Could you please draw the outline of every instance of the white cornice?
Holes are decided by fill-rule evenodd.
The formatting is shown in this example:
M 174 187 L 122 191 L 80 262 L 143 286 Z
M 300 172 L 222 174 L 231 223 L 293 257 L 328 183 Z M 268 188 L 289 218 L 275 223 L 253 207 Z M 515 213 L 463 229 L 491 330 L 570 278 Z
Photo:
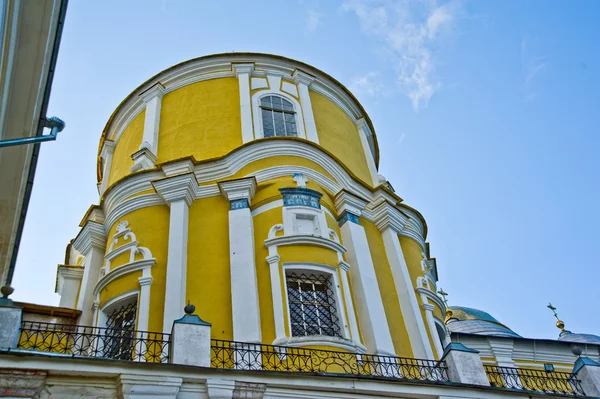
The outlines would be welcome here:
M 103 145 L 100 154 L 101 157 L 105 159 L 110 155 L 112 155 L 114 151 L 115 147 L 115 143 L 113 141 L 107 140 L 103 143 Z
M 369 202 L 364 199 L 352 194 L 347 191 L 343 190 L 338 192 L 335 198 L 335 204 L 337 212 L 341 215 L 342 213 L 347 212 L 351 213 L 357 216 L 361 216 L 363 210 Z
M 296 70 L 295 70 L 292 76 L 294 83 L 299 84 L 304 84 L 310 87 L 310 85 L 317 79 L 313 76 L 298 69 Z
M 242 74 L 246 74 L 250 76 L 251 76 L 253 71 L 254 71 L 254 63 L 232 63 L 232 69 L 235 73 L 237 78 Z
M 163 85 L 159 82 L 157 82 L 152 86 L 148 89 L 140 94 L 141 99 L 145 102 L 149 102 L 151 100 L 156 97 L 161 98 L 163 97 L 166 91 Z
M 169 205 L 172 201 L 184 200 L 189 207 L 195 199 L 195 194 L 198 184 L 193 173 L 185 173 L 187 174 L 178 175 L 161 179 L 156 181 L 153 181 L 152 184 L 155 189 Z
M 256 192 L 256 188 L 257 184 L 255 177 L 247 177 L 247 178 L 218 182 L 218 186 L 222 194 L 228 201 L 232 201 L 238 199 L 247 199 L 249 203 L 253 198 Z
M 149 259 L 138 260 L 122 266 L 119 266 L 111 270 L 99 280 L 94 289 L 94 295 L 98 295 L 99 292 L 108 284 L 116 279 L 128 274 L 150 268 L 156 264 L 156 259 L 153 258 Z
M 73 242 L 73 248 L 85 256 L 93 248 L 104 250 L 106 246 L 106 237 L 103 226 L 99 223 L 88 220 L 83 227 Z
M 281 236 L 265 240 L 265 247 L 277 246 L 301 245 L 305 245 L 323 247 L 343 254 L 346 252 L 346 248 L 340 244 L 332 240 L 318 236 L 308 235 L 291 235 L 289 236 Z
M 172 176 L 182 174 L 189 173 L 194 171 L 194 166 L 193 162 L 189 159 L 185 159 L 171 162 L 161 165 L 162 170 L 163 170 L 165 175 L 169 177 Z

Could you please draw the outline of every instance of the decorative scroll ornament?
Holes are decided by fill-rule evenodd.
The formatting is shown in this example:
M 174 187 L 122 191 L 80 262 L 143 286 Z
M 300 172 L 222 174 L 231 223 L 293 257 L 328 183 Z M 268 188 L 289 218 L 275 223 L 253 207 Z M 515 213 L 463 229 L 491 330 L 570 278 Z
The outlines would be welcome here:
M 128 263 L 134 263 L 136 255 L 141 254 L 141 259 L 145 260 L 154 259 L 149 249 L 144 247 L 140 247 L 138 243 L 135 234 L 130 230 L 128 221 L 121 221 L 116 228 L 116 232 L 110 245 L 108 252 L 105 257 L 107 262 L 100 272 L 100 278 L 104 277 L 111 269 L 111 264 L 114 259 L 122 253 L 129 252 L 129 259 Z

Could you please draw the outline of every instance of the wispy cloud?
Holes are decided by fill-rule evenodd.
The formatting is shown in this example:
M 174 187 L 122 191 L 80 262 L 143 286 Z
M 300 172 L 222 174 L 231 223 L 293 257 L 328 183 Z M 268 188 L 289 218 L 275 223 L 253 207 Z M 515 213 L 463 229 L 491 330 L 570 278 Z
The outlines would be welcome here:
M 531 43 L 527 38 L 522 38 L 521 43 L 521 55 L 523 74 L 524 79 L 523 83 L 524 101 L 533 101 L 537 96 L 536 83 L 542 74 L 549 66 L 549 59 L 545 56 L 534 55 L 531 49 Z
M 305 17 L 305 34 L 311 34 L 315 32 L 319 26 L 324 15 L 316 10 L 308 10 L 308 11 Z
M 349 86 L 350 89 L 357 97 L 362 98 L 367 97 L 372 99 L 376 99 L 382 94 L 384 94 L 384 86 L 382 82 L 380 73 L 376 72 L 370 72 L 362 76 L 353 79 Z
M 434 1 L 398 0 L 345 0 L 343 4 L 344 10 L 353 12 L 358 16 L 363 32 L 377 39 L 391 59 L 391 64 L 395 73 L 396 79 L 402 92 L 409 97 L 415 110 L 427 105 L 434 93 L 441 87 L 441 83 L 435 75 L 436 55 L 445 35 L 450 33 L 460 13 L 460 3 L 456 0 L 452 0 L 440 5 Z

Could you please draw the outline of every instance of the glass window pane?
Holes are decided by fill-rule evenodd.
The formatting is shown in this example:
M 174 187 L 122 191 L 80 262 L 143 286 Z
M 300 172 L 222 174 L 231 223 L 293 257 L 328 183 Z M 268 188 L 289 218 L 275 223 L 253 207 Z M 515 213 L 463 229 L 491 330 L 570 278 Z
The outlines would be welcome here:
M 283 117 L 283 113 L 281 112 L 274 112 L 273 114 L 275 122 L 275 126 L 274 124 L 276 135 L 279 135 L 277 136 L 285 135 L 285 130 Z
M 265 129 L 269 129 L 273 130 L 272 111 L 268 110 L 262 109 L 262 114 L 263 128 Z
M 278 109 L 282 109 L 282 101 L 281 97 L 276 96 L 272 96 L 270 97 L 271 99 L 273 108 Z
M 261 99 L 261 106 L 263 106 L 271 108 L 272 106 L 271 100 L 271 96 L 266 96 Z
M 294 109 L 292 103 L 287 100 L 283 99 L 282 100 L 282 109 L 288 111 L 293 111 Z
M 268 129 L 264 129 L 263 133 L 264 135 L 264 137 L 271 137 L 275 136 L 275 134 L 274 130 Z

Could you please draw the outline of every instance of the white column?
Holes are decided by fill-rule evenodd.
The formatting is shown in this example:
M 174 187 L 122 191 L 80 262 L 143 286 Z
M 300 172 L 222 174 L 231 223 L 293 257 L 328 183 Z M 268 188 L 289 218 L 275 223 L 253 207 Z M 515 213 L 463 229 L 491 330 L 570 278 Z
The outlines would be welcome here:
M 101 150 L 100 156 L 104 160 L 102 172 L 102 180 L 98 188 L 100 196 L 102 196 L 108 185 L 109 178 L 111 165 L 115 146 L 114 142 L 106 139 Z
M 348 275 L 348 270 L 350 269 L 350 265 L 343 261 L 339 263 L 340 270 L 341 268 L 342 283 L 345 300 L 348 313 L 348 319 L 350 326 L 351 338 L 355 343 L 360 343 L 360 336 L 353 302 L 350 290 Z
M 307 139 L 318 144 L 319 142 L 312 106 L 309 93 L 309 88 L 311 84 L 316 78 L 299 70 L 296 70 L 293 75 L 294 80 L 298 88 L 300 101 L 302 108 L 302 112 Z
M 441 344 L 441 340 L 437 331 L 437 330 L 433 315 L 434 305 L 427 303 L 425 298 L 422 297 L 423 304 L 422 304 L 424 311 L 425 309 L 427 323 L 428 323 L 429 330 L 433 339 L 435 348 L 438 355 L 437 358 L 441 357 L 443 353 L 443 349 Z
M 146 105 L 145 113 L 144 128 L 142 143 L 140 148 L 145 147 L 149 149 L 156 157 L 158 154 L 158 146 L 159 130 L 162 99 L 165 93 L 165 88 L 159 83 L 157 83 L 140 95 Z
M 104 256 L 106 244 L 106 238 L 104 228 L 101 224 L 91 221 L 87 221 L 73 243 L 73 247 L 85 257 L 84 270 L 76 308 L 82 311 L 79 321 L 79 325 L 92 325 L 92 315 L 93 317 L 92 305 L 95 299 L 94 293 L 94 289 L 100 277 L 100 270 L 104 263 Z
M 286 341 L 284 312 L 283 309 L 283 299 L 281 283 L 281 275 L 279 265 L 280 258 L 279 255 L 271 255 L 266 258 L 269 265 L 270 271 L 271 289 L 273 305 L 275 332 L 276 337 L 273 344 L 277 344 Z
M 170 216 L 165 297 L 163 329 L 163 333 L 170 333 L 174 320 L 181 318 L 186 301 L 186 283 L 187 253 L 188 227 L 188 217 L 189 207 L 195 198 L 195 190 L 198 186 L 197 181 L 193 173 L 186 173 L 152 182 L 155 189 L 165 200 L 170 205 Z
M 151 286 L 153 282 L 153 278 L 150 274 L 150 267 L 143 270 L 143 276 L 138 278 L 138 281 L 140 285 L 140 293 L 138 315 L 137 329 L 141 331 L 148 331 L 149 318 L 150 308 L 150 300 Z
M 336 196 L 335 202 L 338 213 L 343 216 L 340 220 L 343 245 L 347 248 L 347 262 L 352 266 L 350 270 L 350 277 L 357 301 L 356 305 L 364 340 L 369 352 L 385 355 L 394 355 L 395 351 L 385 311 L 365 230 L 358 222 L 359 215 L 367 202 L 345 191 L 341 191 Z
M 145 112 L 144 128 L 142 142 L 140 145 L 139 150 L 131 155 L 134 164 L 131 168 L 132 172 L 154 168 L 158 154 L 158 146 L 160 117 L 162 98 L 165 92 L 165 88 L 159 83 L 157 83 L 140 95 L 146 105 Z
M 428 336 L 420 310 L 418 302 L 408 269 L 396 231 L 390 227 L 386 227 L 381 231 L 388 260 L 391 270 L 405 324 L 413 352 L 416 358 L 433 359 L 433 353 Z
M 224 197 L 230 202 L 229 221 L 229 238 L 233 331 L 234 341 L 253 343 L 261 343 L 260 313 L 255 260 L 253 221 L 250 209 L 250 203 L 256 191 L 256 179 L 253 177 L 217 183 Z
M 71 266 L 61 265 L 58 269 L 58 276 L 57 293 L 61 296 L 59 304 L 59 307 L 71 308 L 75 308 L 76 304 L 77 295 L 83 276 L 84 268 L 77 266 Z
M 233 63 L 232 67 L 235 72 L 238 79 L 239 85 L 240 100 L 241 120 L 242 139 L 244 143 L 251 142 L 254 138 L 250 89 L 250 80 L 254 67 L 254 63 L 240 64 Z
M 370 138 L 372 141 L 372 133 L 365 119 L 363 117 L 357 121 L 357 125 L 358 131 L 361 141 L 370 174 L 373 181 L 373 186 L 379 186 L 379 177 L 375 161 L 373 152 L 370 145 L 369 140 Z

